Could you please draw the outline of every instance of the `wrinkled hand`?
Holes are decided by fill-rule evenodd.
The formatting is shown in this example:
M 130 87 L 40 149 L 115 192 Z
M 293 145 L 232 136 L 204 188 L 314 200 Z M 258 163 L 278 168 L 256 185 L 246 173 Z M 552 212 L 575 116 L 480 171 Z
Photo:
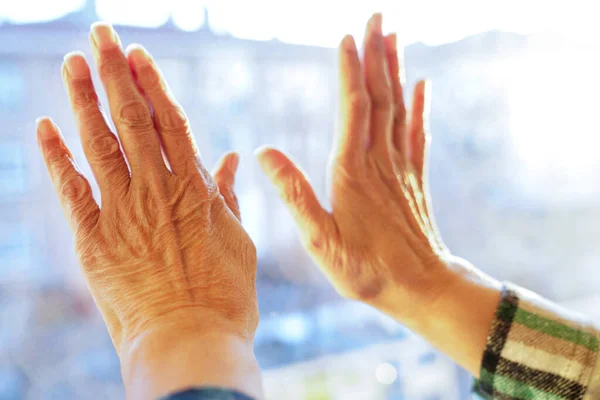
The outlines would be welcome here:
M 303 244 L 342 296 L 364 301 L 405 321 L 411 318 L 409 314 L 432 302 L 440 295 L 451 276 L 447 263 L 449 254 L 436 229 L 428 200 L 426 169 L 428 138 L 426 127 L 429 108 L 428 84 L 424 81 L 417 83 L 409 122 L 405 106 L 395 34 L 383 37 L 381 15 L 376 13 L 367 24 L 362 65 L 352 36 L 344 37 L 339 50 L 342 116 L 342 131 L 332 155 L 331 187 L 330 196 L 332 211 L 328 212 L 320 204 L 303 172 L 281 152 L 270 148 L 261 149 L 257 154 L 259 161 L 292 213 L 300 230 Z
M 110 111 L 119 139 L 112 133 L 103 116 L 86 61 L 79 52 L 66 55 L 62 72 L 85 153 L 101 192 L 101 207 L 93 198 L 89 183 L 79 171 L 57 127 L 47 117 L 38 121 L 39 144 L 53 183 L 74 234 L 76 251 L 88 285 L 106 323 L 117 352 L 146 332 L 166 326 L 194 330 L 195 334 L 205 330 L 252 340 L 258 321 L 255 287 L 256 253 L 253 244 L 241 225 L 237 201 L 233 192 L 234 176 L 239 157 L 232 153 L 223 158 L 211 177 L 202 164 L 185 114 L 173 98 L 155 63 L 145 50 L 137 45 L 124 55 L 119 39 L 110 25 L 100 23 L 93 26 L 91 38 L 93 54 L 109 101 Z

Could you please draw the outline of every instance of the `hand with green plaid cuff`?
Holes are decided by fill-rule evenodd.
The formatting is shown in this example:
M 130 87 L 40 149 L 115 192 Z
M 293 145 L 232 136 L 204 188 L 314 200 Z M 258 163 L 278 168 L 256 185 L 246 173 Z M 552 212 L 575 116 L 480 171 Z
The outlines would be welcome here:
M 362 51 L 358 51 L 353 36 L 346 36 L 339 46 L 341 131 L 332 152 L 330 199 L 331 210 L 325 209 L 319 201 L 307 177 L 293 161 L 280 151 L 267 147 L 260 150 L 257 155 L 262 168 L 276 187 L 295 219 L 304 246 L 342 296 L 364 302 L 393 317 L 428 340 L 472 373 L 477 375 L 489 327 L 500 299 L 501 284 L 478 271 L 466 261 L 453 256 L 445 245 L 437 229 L 430 202 L 427 175 L 428 148 L 430 143 L 428 129 L 430 84 L 423 80 L 416 85 L 410 111 L 406 107 L 401 78 L 403 74 L 395 34 L 383 35 L 381 14 L 374 14 L 367 24 Z
M 346 36 L 339 49 L 341 130 L 331 155 L 330 211 L 323 207 L 302 170 L 282 152 L 268 147 L 259 151 L 258 156 L 261 165 L 295 218 L 304 246 L 342 296 L 364 302 L 391 316 L 427 340 L 481 380 L 479 386 L 490 395 L 500 399 L 577 399 L 593 390 L 589 382 L 597 351 L 597 331 L 567 313 L 563 318 L 554 312 L 555 306 L 537 307 L 519 291 L 503 290 L 500 282 L 484 274 L 465 260 L 455 257 L 445 245 L 437 229 L 431 206 L 427 179 L 429 135 L 427 124 L 431 86 L 423 80 L 416 86 L 410 112 L 406 109 L 402 83 L 403 72 L 395 35 L 383 35 L 381 15 L 375 14 L 367 25 L 362 52 L 358 52 L 352 36 Z
M 495 399 L 541 399 L 564 400 L 581 399 L 588 400 L 600 398 L 600 360 L 598 356 L 599 340 L 600 334 L 598 329 L 583 316 L 564 310 L 526 290 L 507 283 L 488 338 L 482 361 L 480 378 L 476 386 L 477 391 L 486 398 Z

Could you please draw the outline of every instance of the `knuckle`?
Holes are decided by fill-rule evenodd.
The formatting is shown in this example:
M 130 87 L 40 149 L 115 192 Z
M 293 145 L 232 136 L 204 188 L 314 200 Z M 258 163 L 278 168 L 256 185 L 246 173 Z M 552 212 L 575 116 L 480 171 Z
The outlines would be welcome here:
M 88 82 L 74 82 L 72 89 L 72 97 L 71 95 L 73 106 L 77 109 L 85 109 L 98 106 L 98 100 L 97 96 L 95 92 Z
M 89 186 L 83 177 L 76 174 L 65 178 L 63 182 L 60 187 L 60 195 L 64 200 L 68 202 L 71 208 L 77 208 L 82 206 L 84 198 L 88 194 L 90 190 Z
M 155 91 L 162 91 L 166 90 L 165 86 L 156 71 L 152 66 L 148 65 L 143 67 L 137 71 L 137 77 L 141 85 L 147 93 Z
M 73 104 L 77 111 L 81 112 L 91 110 L 99 110 L 100 104 L 97 97 L 95 93 L 91 92 L 82 92 L 76 94 L 73 98 Z
M 303 191 L 302 182 L 298 178 L 294 177 L 289 177 L 286 185 L 283 191 L 283 199 L 288 203 L 294 204 L 298 209 L 302 210 L 305 206 L 306 201 L 303 195 Z
M 102 54 L 101 59 L 99 63 L 99 71 L 102 76 L 108 78 L 118 78 L 126 73 L 130 73 L 129 67 L 125 63 L 125 61 L 121 59 L 122 57 L 114 51 L 111 50 L 110 52 L 106 52 Z M 120 52 L 122 50 L 116 49 Z
M 189 131 L 189 125 L 187 117 L 181 107 L 176 106 L 172 106 L 161 112 L 158 116 L 158 121 L 159 127 L 161 131 L 167 134 L 187 134 Z
M 90 142 L 89 146 L 90 154 L 91 158 L 98 160 L 104 160 L 111 159 L 115 158 L 120 155 L 120 149 L 118 141 L 114 135 L 111 134 L 107 135 L 104 131 L 100 134 L 94 135 Z
M 149 109 L 142 101 L 131 101 L 120 106 L 118 112 L 119 123 L 131 128 L 147 128 L 152 125 L 152 121 Z
M 366 93 L 362 93 L 358 92 L 359 93 L 352 93 L 348 95 L 348 99 L 347 101 L 350 112 L 355 115 L 366 115 L 369 111 L 371 107 L 371 102 L 369 97 Z
M 394 123 L 397 124 L 402 125 L 406 123 L 406 110 L 405 106 L 401 103 L 397 103 L 394 107 Z
M 391 112 L 393 108 L 393 98 L 390 90 L 383 88 L 374 92 L 371 96 L 371 100 L 373 107 L 377 109 L 382 111 Z
M 47 163 L 51 168 L 55 169 L 59 169 L 65 165 L 69 161 L 68 154 L 64 148 L 60 143 L 51 143 L 48 147 L 49 149 L 46 154 Z

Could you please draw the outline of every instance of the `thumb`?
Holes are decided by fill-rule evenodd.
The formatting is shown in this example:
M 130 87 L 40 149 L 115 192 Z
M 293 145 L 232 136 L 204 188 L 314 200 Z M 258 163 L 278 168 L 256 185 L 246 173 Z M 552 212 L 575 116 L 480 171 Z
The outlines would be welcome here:
M 301 234 L 302 240 L 310 251 L 316 250 L 322 246 L 327 237 L 327 228 L 331 220 L 331 216 L 320 204 L 305 174 L 293 161 L 280 151 L 267 147 L 262 147 L 255 152 L 259 163 L 267 176 L 278 190 L 280 196 L 290 211 Z
M 215 166 L 212 173 L 213 178 L 218 186 L 220 194 L 222 195 L 227 205 L 237 219 L 241 221 L 241 216 L 238 201 L 234 191 L 235 176 L 239 162 L 239 155 L 234 152 L 229 152 L 222 156 Z

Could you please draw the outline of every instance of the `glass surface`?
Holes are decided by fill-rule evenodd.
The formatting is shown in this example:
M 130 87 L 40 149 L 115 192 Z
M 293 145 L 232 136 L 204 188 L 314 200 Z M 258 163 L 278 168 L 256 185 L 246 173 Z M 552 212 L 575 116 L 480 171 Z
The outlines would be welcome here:
M 236 186 L 244 223 L 259 251 L 258 287 L 261 316 L 255 350 L 264 372 L 268 399 L 311 400 L 342 399 L 449 400 L 470 398 L 471 378 L 461 369 L 391 319 L 366 306 L 340 299 L 301 248 L 291 218 L 252 157 L 255 147 L 272 143 L 288 152 L 306 170 L 322 201 L 326 203 L 326 164 L 336 125 L 337 84 L 335 44 L 347 32 L 359 34 L 371 11 L 387 10 L 385 28 L 399 31 L 405 47 L 408 90 L 423 76 L 433 81 L 431 187 L 436 218 L 445 241 L 452 251 L 499 279 L 507 279 L 593 315 L 600 291 L 600 249 L 597 245 L 600 222 L 600 159 L 597 155 L 600 133 L 596 120 L 599 103 L 594 94 L 600 90 L 598 44 L 590 41 L 595 23 L 582 2 L 572 1 L 562 9 L 544 3 L 545 15 L 535 14 L 539 8 L 508 1 L 500 8 L 483 9 L 480 2 L 459 1 L 369 2 L 368 6 L 346 2 L 343 10 L 326 2 L 224 1 L 62 1 L 0 1 L 0 399 L 94 399 L 123 397 L 118 360 L 99 315 L 87 291 L 73 253 L 71 236 L 35 144 L 35 118 L 48 114 L 59 125 L 85 175 L 92 176 L 82 152 L 59 72 L 64 53 L 82 49 L 91 61 L 87 40 L 89 24 L 100 18 L 115 22 L 124 43 L 142 42 L 157 59 L 175 95 L 188 114 L 205 164 L 210 168 L 225 150 L 237 150 L 242 157 Z M 578 24 L 566 24 L 577 14 Z

